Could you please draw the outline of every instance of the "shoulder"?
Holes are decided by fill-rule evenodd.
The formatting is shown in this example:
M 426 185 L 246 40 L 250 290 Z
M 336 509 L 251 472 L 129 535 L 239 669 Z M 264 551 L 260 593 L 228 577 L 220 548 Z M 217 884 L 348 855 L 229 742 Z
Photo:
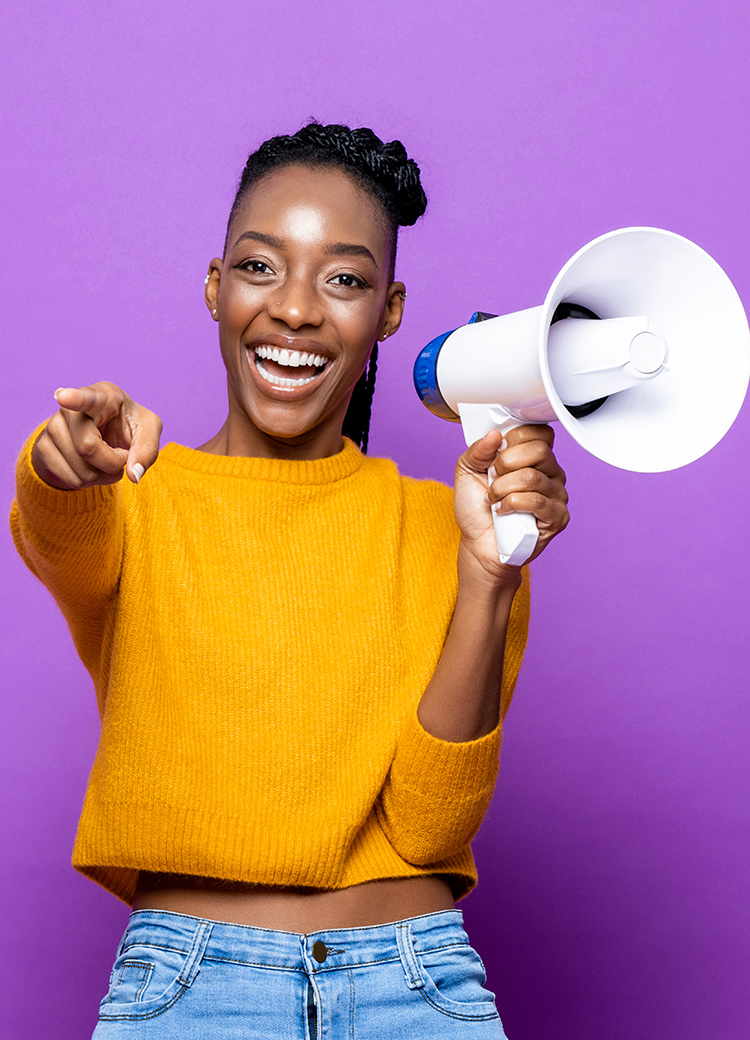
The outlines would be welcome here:
M 400 476 L 404 497 L 414 509 L 439 509 L 453 516 L 453 489 L 438 481 L 427 479 L 419 479 L 406 476 Z
M 396 464 L 390 459 L 367 456 L 363 466 L 371 479 L 381 484 L 383 491 L 398 497 L 404 532 L 407 536 L 413 536 L 420 542 L 427 540 L 440 549 L 454 548 L 459 538 L 459 529 L 455 520 L 453 504 L 453 489 L 436 480 L 414 478 L 400 473 Z
M 428 479 L 419 479 L 402 474 L 393 460 L 383 457 L 363 456 L 362 470 L 369 478 L 398 488 L 399 492 L 412 508 L 439 508 L 452 514 L 453 506 L 453 489 L 439 481 Z

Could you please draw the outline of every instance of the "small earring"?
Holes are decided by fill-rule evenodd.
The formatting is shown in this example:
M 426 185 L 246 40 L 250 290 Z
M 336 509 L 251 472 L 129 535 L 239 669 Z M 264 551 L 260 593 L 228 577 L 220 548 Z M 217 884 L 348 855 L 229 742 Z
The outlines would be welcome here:
M 216 317 L 217 313 L 217 309 L 216 308 L 212 310 L 212 316 Z
M 389 334 L 388 332 L 385 332 L 381 338 L 381 341 L 385 341 L 387 338 Z
M 204 285 L 207 285 L 209 281 L 210 277 L 210 274 L 207 274 L 204 280 Z
M 408 295 L 406 291 L 401 292 L 400 290 L 398 293 L 402 300 L 405 300 L 407 296 Z

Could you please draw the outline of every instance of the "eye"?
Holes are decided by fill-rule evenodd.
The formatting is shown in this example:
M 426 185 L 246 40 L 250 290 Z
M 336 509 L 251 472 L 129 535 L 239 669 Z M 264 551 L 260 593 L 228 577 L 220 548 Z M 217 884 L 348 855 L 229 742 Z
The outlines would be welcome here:
M 365 281 L 350 273 L 341 273 L 330 280 L 331 284 L 338 285 L 347 288 L 367 288 L 368 286 Z
M 259 260 L 248 260 L 238 265 L 240 269 L 248 271 L 255 274 L 268 274 L 273 272 L 267 263 Z

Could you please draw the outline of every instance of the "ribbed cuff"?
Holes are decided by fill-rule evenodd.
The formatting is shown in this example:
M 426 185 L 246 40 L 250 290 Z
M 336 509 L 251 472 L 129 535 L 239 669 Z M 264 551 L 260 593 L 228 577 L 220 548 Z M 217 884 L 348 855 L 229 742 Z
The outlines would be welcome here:
M 502 736 L 501 724 L 488 734 L 469 742 L 450 742 L 434 736 L 422 727 L 415 709 L 400 737 L 391 772 L 392 781 L 422 794 L 432 793 L 437 799 L 446 794 L 453 801 L 456 791 L 466 791 L 466 799 L 475 800 L 478 792 L 495 786 Z
M 116 485 L 97 486 L 78 490 L 66 490 L 55 488 L 45 483 L 37 474 L 33 467 L 31 457 L 34 445 L 46 426 L 46 422 L 38 427 L 25 443 L 18 458 L 16 473 L 16 499 L 22 516 L 33 512 L 37 517 L 41 511 L 52 517 L 79 515 L 94 511 L 109 501 L 114 497 Z

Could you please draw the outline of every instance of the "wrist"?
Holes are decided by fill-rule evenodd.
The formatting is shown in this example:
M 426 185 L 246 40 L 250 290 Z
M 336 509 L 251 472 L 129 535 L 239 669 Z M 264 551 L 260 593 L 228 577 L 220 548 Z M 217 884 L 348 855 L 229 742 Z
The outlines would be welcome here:
M 507 599 L 512 600 L 521 583 L 521 568 L 502 564 L 499 559 L 490 567 L 473 552 L 462 536 L 459 546 L 457 561 L 459 596 L 465 593 L 475 597 L 480 597 L 493 601 Z

